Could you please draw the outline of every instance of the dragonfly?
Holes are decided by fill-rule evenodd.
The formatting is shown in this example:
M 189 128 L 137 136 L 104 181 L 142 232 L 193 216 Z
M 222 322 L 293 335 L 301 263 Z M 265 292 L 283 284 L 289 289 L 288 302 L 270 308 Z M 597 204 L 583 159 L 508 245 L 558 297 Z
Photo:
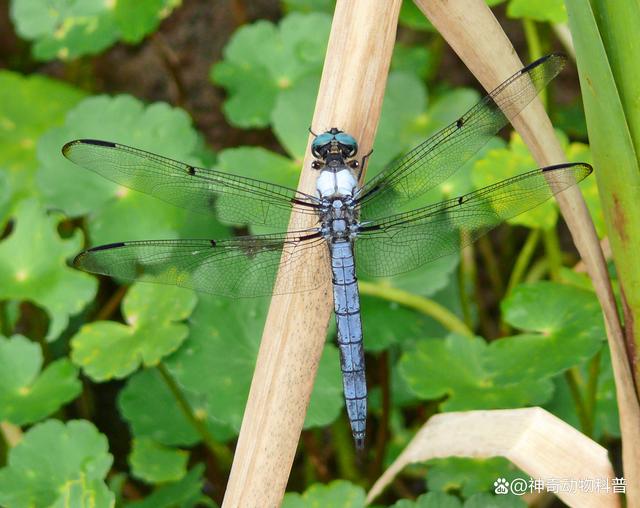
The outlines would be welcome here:
M 282 232 L 217 239 L 180 239 L 118 242 L 89 248 L 75 257 L 74 264 L 78 269 L 119 278 L 177 285 L 198 291 L 237 298 L 314 290 L 322 284 L 332 285 L 345 404 L 356 448 L 361 449 L 365 446 L 367 403 L 364 347 L 357 276 L 386 277 L 412 270 L 440 257 L 454 253 L 506 220 L 529 210 L 586 178 L 593 170 L 587 163 L 567 163 L 536 169 L 457 197 L 411 209 L 412 202 L 450 177 L 535 98 L 539 91 L 560 72 L 566 61 L 562 54 L 550 54 L 528 65 L 503 82 L 461 117 L 385 167 L 381 172 L 362 185 L 358 182 L 366 160 L 358 160 L 358 143 L 354 137 L 336 127 L 315 135 L 311 143 L 312 169 L 318 173 L 314 196 L 280 185 L 195 166 L 114 142 L 86 139 L 68 142 L 61 151 L 72 162 L 119 184 L 192 211 L 216 215 L 225 222 L 282 228 Z M 320 280 L 305 259 L 320 251 L 327 280 Z M 302 228 L 288 226 L 292 212 L 308 221 Z M 273 284 L 279 271 L 287 274 L 288 285 Z

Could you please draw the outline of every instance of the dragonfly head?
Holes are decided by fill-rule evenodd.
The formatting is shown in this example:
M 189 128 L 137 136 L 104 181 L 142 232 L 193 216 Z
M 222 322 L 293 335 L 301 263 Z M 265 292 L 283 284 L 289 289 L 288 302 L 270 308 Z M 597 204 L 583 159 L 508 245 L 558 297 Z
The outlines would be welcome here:
M 318 159 L 326 160 L 329 155 L 340 156 L 346 159 L 354 157 L 357 153 L 358 149 L 357 143 L 354 137 L 336 128 L 332 129 L 316 136 L 312 143 L 311 147 L 312 155 Z

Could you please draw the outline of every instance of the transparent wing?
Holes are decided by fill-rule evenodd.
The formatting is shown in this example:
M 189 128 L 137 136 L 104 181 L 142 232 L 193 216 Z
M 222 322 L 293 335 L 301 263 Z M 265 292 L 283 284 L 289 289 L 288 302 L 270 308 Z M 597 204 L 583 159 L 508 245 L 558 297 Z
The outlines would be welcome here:
M 504 221 L 539 205 L 552 196 L 568 188 L 587 177 L 593 169 L 587 163 L 557 165 L 535 170 L 478 190 L 468 194 L 409 212 L 395 215 L 363 225 L 357 238 L 355 248 L 358 271 L 369 276 L 390 276 L 414 269 L 430 261 L 455 252 L 484 234 Z
M 116 143 L 94 140 L 75 140 L 62 147 L 64 156 L 75 163 L 123 186 L 149 194 L 177 206 L 199 212 L 216 214 L 220 219 L 237 224 L 253 224 L 286 227 L 292 207 L 302 214 L 315 214 L 319 202 L 316 198 L 282 186 L 193 166 L 157 155 Z
M 181 286 L 199 291 L 230 297 L 249 297 L 274 294 L 274 282 L 283 252 L 286 256 L 282 270 L 289 270 L 296 264 L 296 274 L 288 286 L 278 285 L 277 294 L 306 291 L 317 288 L 330 281 L 327 242 L 314 230 L 292 233 L 239 237 L 221 241 L 209 240 L 171 240 L 123 242 L 94 247 L 83 252 L 75 258 L 74 265 L 82 270 L 129 280 L 136 280 Z M 314 249 L 322 249 L 317 254 L 322 256 L 324 274 L 318 274 L 312 263 L 304 262 Z
M 395 160 L 379 174 L 362 187 L 356 198 L 361 206 L 361 216 L 363 220 L 370 220 L 397 211 L 401 206 L 447 179 L 479 150 L 493 136 L 530 103 L 542 88 L 559 73 L 567 60 L 561 54 L 550 54 L 530 64 L 505 81 L 460 118 L 406 154 Z

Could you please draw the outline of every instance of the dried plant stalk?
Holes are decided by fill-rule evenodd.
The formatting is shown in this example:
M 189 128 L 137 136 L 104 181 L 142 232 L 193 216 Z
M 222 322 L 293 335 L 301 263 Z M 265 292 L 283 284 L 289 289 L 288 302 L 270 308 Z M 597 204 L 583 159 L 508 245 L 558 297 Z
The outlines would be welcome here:
M 603 312 L 616 383 L 616 389 L 623 443 L 623 456 L 624 472 L 628 485 L 640 485 L 640 408 L 625 347 L 623 334 L 605 262 L 593 224 L 580 191 L 576 186 L 556 195 L 561 211 L 591 278 Z M 414 0 L 419 7 L 486 89 L 490 90 L 523 66 L 513 47 L 484 0 Z M 536 100 L 511 122 L 527 144 L 538 164 L 543 166 L 565 162 L 566 157 L 540 101 Z M 630 507 L 640 507 L 640 489 L 633 489 L 626 496 Z
M 286 486 L 326 335 L 327 324 L 332 310 L 330 294 L 326 285 L 321 291 L 274 296 L 266 322 L 223 507 L 260 508 L 279 506 Z M 384 5 L 377 0 L 338 0 L 334 16 L 312 127 L 315 132 L 337 127 L 350 133 L 359 141 L 361 155 L 370 151 L 377 126 L 395 37 L 400 0 L 386 1 Z M 298 189 L 305 193 L 314 194 L 317 174 L 311 169 L 310 138 Z M 306 272 L 313 266 L 319 280 L 331 281 L 331 275 L 322 269 L 327 265 L 322 258 L 327 252 L 319 252 L 303 259 Z M 278 284 L 288 285 L 293 271 L 279 275 Z M 293 217 L 291 224 L 304 225 L 305 218 Z
M 431 459 L 455 456 L 481 458 L 504 456 L 533 478 L 563 481 L 567 479 L 611 479 L 614 475 L 613 468 L 607 457 L 607 450 L 552 414 L 540 408 L 523 408 L 510 410 L 474 411 L 438 414 L 431 418 L 421 429 L 401 454 L 376 482 L 368 494 L 366 502 L 371 503 L 406 465 Z M 620 504 L 618 495 L 612 492 L 586 492 L 576 487 L 575 491 L 557 493 L 558 497 L 570 507 L 583 508 L 618 508 Z
M 23 436 L 22 431 L 20 427 L 6 421 L 2 421 L 0 424 L 0 431 L 5 441 L 9 447 L 15 447 L 21 440 Z

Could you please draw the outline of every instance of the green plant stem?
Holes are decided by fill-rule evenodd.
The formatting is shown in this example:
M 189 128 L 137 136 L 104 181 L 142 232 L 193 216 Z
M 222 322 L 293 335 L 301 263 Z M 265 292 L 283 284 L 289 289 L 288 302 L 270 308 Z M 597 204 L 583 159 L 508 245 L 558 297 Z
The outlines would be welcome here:
M 542 44 L 538 29 L 535 21 L 525 18 L 524 17 L 522 22 L 530 60 L 533 61 L 539 59 L 544 55 L 544 51 L 542 47 Z M 546 110 L 547 106 L 547 94 L 545 89 L 543 89 L 539 92 L 539 96 Z
M 547 259 L 540 259 L 533 264 L 524 279 L 524 282 L 529 283 L 536 282 L 542 279 L 549 270 L 549 264 Z
M 310 484 L 318 481 L 327 482 L 331 479 L 331 474 L 325 460 L 323 450 L 319 444 L 318 433 L 318 429 L 303 430 L 301 436 L 302 441 L 305 449 L 305 471 L 306 483 Z
M 357 482 L 359 478 L 358 470 L 356 466 L 356 460 L 355 449 L 353 444 L 351 431 L 345 417 L 343 416 L 333 423 L 332 428 L 333 441 L 335 450 L 337 466 L 340 478 L 354 482 Z
M 387 351 L 383 351 L 378 358 L 378 376 L 382 402 L 381 413 L 375 438 L 375 457 L 371 464 L 369 471 L 369 478 L 372 483 L 380 476 L 383 470 L 383 465 L 385 452 L 389 437 L 389 424 L 391 409 L 391 387 L 389 367 L 389 355 Z
M 109 299 L 101 309 L 96 313 L 94 321 L 99 321 L 109 319 L 118 308 L 122 300 L 126 294 L 130 286 L 124 285 L 118 288 Z
M 467 287 L 468 283 L 475 285 L 475 265 L 472 246 L 469 246 L 462 249 L 458 273 L 458 283 L 461 307 L 465 324 L 469 329 L 473 328 L 471 309 Z
M 598 382 L 600 372 L 600 368 L 602 349 L 596 353 L 589 363 L 588 370 L 588 376 L 585 394 L 585 403 L 587 414 L 589 418 L 589 424 L 590 436 L 593 432 L 595 424 L 596 403 Z
M 540 229 L 532 229 L 529 233 L 528 237 L 517 258 L 508 283 L 505 295 L 505 297 L 509 296 L 517 285 L 522 281 L 526 269 L 530 262 L 540 238 Z M 506 322 L 501 321 L 500 327 L 502 335 L 506 336 L 511 334 L 512 329 Z
M 549 270 L 550 276 L 553 281 L 560 281 L 560 269 L 562 265 L 562 254 L 555 228 L 543 230 L 543 240 L 549 264 Z
M 0 304 L 0 332 L 3 336 L 8 337 L 12 336 L 12 331 L 9 324 L 9 320 L 7 310 L 7 302 L 3 300 Z
M 565 371 L 565 378 L 568 384 L 575 406 L 577 415 L 580 422 L 581 429 L 584 434 L 588 436 L 591 436 L 590 427 L 590 419 L 588 414 L 588 410 L 582 396 L 580 388 L 580 375 L 578 369 L 575 367 Z
M 229 470 L 233 459 L 232 455 L 226 447 L 216 442 L 206 427 L 203 421 L 198 418 L 186 398 L 168 370 L 165 365 L 161 362 L 156 367 L 165 383 L 175 398 L 184 415 L 193 426 L 222 469 Z
M 527 18 L 523 18 L 522 23 L 530 59 L 533 61 L 543 56 L 543 52 L 542 45 L 538 30 L 535 21 Z
M 468 296 L 466 293 L 466 275 L 465 268 L 461 262 L 458 270 L 457 277 L 458 285 L 458 289 L 460 297 L 460 302 L 463 318 L 465 324 L 469 329 L 472 326 L 470 308 Z
M 529 232 L 528 237 L 517 258 L 508 283 L 505 296 L 508 296 L 518 284 L 522 281 L 526 269 L 530 262 L 540 238 L 540 229 L 534 229 Z
M 490 242 L 487 236 L 481 236 L 476 243 L 480 254 L 485 263 L 485 267 L 493 288 L 495 295 L 502 295 L 504 292 L 504 285 L 500 271 L 498 262 Z
M 0 468 L 4 467 L 7 463 L 9 448 L 7 441 L 3 432 L 0 426 Z
M 398 303 L 433 318 L 449 330 L 469 337 L 473 336 L 473 332 L 454 314 L 433 300 L 396 288 L 378 283 L 374 283 L 366 281 L 359 281 L 359 287 L 361 294 L 380 298 Z

